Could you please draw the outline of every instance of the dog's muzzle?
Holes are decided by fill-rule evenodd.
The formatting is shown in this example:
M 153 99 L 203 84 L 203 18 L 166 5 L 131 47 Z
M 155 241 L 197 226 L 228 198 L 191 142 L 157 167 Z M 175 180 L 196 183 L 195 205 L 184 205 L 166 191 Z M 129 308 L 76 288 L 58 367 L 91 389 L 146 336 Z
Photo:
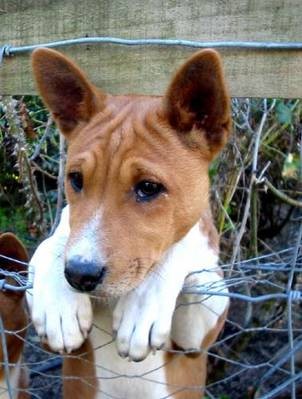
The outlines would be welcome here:
M 65 266 L 65 276 L 69 284 L 74 288 L 82 292 L 87 292 L 92 291 L 96 288 L 98 284 L 101 284 L 104 278 L 106 271 L 106 266 L 96 263 L 90 262 L 83 258 L 78 256 L 76 256 L 68 260 Z

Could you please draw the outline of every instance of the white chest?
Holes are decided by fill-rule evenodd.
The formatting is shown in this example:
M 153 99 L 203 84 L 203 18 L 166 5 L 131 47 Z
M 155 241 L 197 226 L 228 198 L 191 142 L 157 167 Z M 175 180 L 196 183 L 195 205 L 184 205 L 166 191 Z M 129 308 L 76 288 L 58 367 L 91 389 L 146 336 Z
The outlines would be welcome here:
M 139 398 L 146 399 L 156 399 L 163 398 L 169 395 L 166 385 L 166 380 L 164 362 L 165 362 L 164 353 L 160 351 L 154 355 L 150 354 L 144 361 L 136 363 L 121 358 L 117 353 L 115 342 L 111 343 L 111 335 L 112 318 L 109 309 L 99 305 L 95 311 L 94 324 L 90 337 L 94 350 L 97 377 L 99 382 L 99 390 L 97 399 L 113 398 L 116 399 L 135 399 Z

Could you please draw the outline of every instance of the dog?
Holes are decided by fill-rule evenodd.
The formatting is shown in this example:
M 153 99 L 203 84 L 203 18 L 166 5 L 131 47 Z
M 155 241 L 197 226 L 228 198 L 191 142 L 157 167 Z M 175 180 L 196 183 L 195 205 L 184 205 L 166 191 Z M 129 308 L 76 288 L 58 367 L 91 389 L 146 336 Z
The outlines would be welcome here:
M 11 398 L 8 391 L 7 380 L 10 386 L 13 399 L 29 399 L 30 397 L 26 390 L 28 386 L 28 376 L 27 369 L 21 363 L 25 336 L 28 323 L 28 317 L 24 297 L 24 291 L 15 292 L 0 290 L 0 312 L 3 325 L 5 332 L 5 336 L 7 355 L 7 360 L 5 357 L 5 352 L 1 341 L 0 350 L 0 357 L 1 367 L 0 376 L 1 380 L 0 385 L 0 397 L 4 399 Z M 17 285 L 16 280 L 4 273 L 7 272 L 26 273 L 27 267 L 24 263 L 28 262 L 28 256 L 24 247 L 14 234 L 10 233 L 0 234 L 0 257 L 1 279 L 12 285 Z M 5 361 L 9 362 L 8 377 L 5 371 Z M 21 264 L 15 261 L 21 261 Z
M 65 358 L 63 367 L 64 381 L 64 398 L 99 399 L 107 398 L 148 399 L 170 397 L 178 399 L 199 399 L 203 396 L 206 379 L 207 350 L 216 339 L 224 324 L 228 307 L 227 295 L 217 296 L 198 295 L 196 287 L 214 287 L 226 295 L 227 289 L 218 262 L 218 238 L 210 211 L 208 166 L 226 143 L 231 129 L 230 102 L 220 55 L 210 48 L 193 54 L 175 73 L 164 96 L 110 95 L 95 87 L 75 63 L 55 50 L 41 48 L 33 51 L 32 62 L 37 88 L 68 144 L 65 187 L 68 205 L 64 210 L 57 230 L 38 247 L 30 263 L 34 287 L 29 299 L 33 322 L 39 335 L 46 338 L 50 347 L 58 352 L 81 350 Z

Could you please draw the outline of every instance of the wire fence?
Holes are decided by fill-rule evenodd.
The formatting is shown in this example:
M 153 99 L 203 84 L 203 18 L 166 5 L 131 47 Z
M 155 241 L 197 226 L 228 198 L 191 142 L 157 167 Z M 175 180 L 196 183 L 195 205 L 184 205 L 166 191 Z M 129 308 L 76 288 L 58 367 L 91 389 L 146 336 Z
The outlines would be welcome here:
M 250 396 L 263 399 L 281 397 L 299 398 L 301 394 L 302 372 L 301 373 L 302 325 L 301 308 L 302 294 L 301 285 L 288 285 L 293 273 L 300 273 L 302 269 L 302 243 L 301 239 L 302 231 L 302 224 L 300 226 L 295 245 L 280 251 L 240 262 L 235 263 L 230 277 L 225 280 L 230 291 L 228 295 L 232 300 L 230 315 L 226 322 L 225 332 L 208 352 L 209 359 L 212 370 L 210 377 L 216 367 L 222 368 L 223 372 L 219 378 L 211 379 L 205 388 L 205 392 L 208 398 L 221 398 L 227 385 L 235 386 L 241 380 Z M 27 351 L 50 356 L 48 360 L 29 361 L 25 357 L 21 366 L 31 369 L 32 379 L 45 379 L 43 384 L 45 390 L 48 386 L 57 387 L 61 379 L 61 374 L 53 374 L 53 369 L 59 369 L 62 362 L 62 357 L 54 354 L 50 354 L 40 346 L 35 337 L 26 338 Z M 237 321 L 233 313 L 237 307 L 246 307 L 246 313 L 250 305 L 258 307 L 266 306 L 267 301 L 270 305 L 269 311 L 261 325 L 249 327 L 250 322 Z M 209 295 L 226 295 L 216 283 L 209 282 L 204 286 L 184 287 L 183 292 L 200 295 L 200 303 Z M 16 273 L 10 273 L 5 270 L 1 270 L 2 276 L 13 278 L 18 286 L 5 283 L 6 279 L 2 278 L 1 283 L 1 290 L 14 292 L 30 288 L 23 275 Z M 251 340 L 260 352 L 256 358 L 252 351 L 248 358 L 241 356 L 240 352 L 233 349 L 238 346 L 238 341 Z M 152 379 L 152 373 L 156 370 L 150 370 L 144 375 L 119 374 L 113 370 L 112 375 L 113 379 L 134 378 L 148 379 L 155 384 L 162 383 Z M 1 339 L 4 356 L 4 367 L 8 367 L 8 355 L 6 349 L 6 337 L 10 334 L 18 335 L 19 332 L 11 332 L 5 331 L 0 318 Z M 41 387 L 33 387 L 29 389 L 33 398 L 45 398 L 41 393 Z M 105 349 L 106 345 L 111 345 L 114 338 L 108 331 L 108 343 L 94 350 L 99 352 Z M 274 345 L 280 338 L 282 345 L 273 353 Z M 225 272 L 230 270 L 231 264 L 225 264 L 221 266 Z M 174 391 L 189 387 L 176 387 L 168 387 Z M 7 380 L 7 391 L 11 390 L 9 377 Z M 241 397 L 234 391 L 231 398 Z M 106 363 L 96 365 L 101 368 L 106 367 Z M 208 273 L 202 269 L 197 273 Z M 9 259 L 2 255 L 0 258 Z M 277 307 L 278 311 L 271 310 Z M 253 313 L 258 314 L 255 308 Z M 8 368 L 5 374 L 9 375 Z
M 271 182 L 275 176 L 275 158 L 282 159 L 282 175 L 290 172 L 284 166 L 295 151 L 302 166 L 301 131 L 301 105 L 298 100 L 284 104 L 274 100 L 260 99 L 255 112 L 255 105 L 248 99 L 233 99 L 234 128 L 238 138 L 232 142 L 228 155 L 223 155 L 220 161 L 223 169 L 230 168 L 224 174 L 217 168 L 215 172 L 217 187 L 212 194 L 220 212 L 216 210 L 218 229 L 222 236 L 222 259 L 229 260 L 221 265 L 229 293 L 222 292 L 222 287 L 213 282 L 200 286 L 185 286 L 182 292 L 198 295 L 201 303 L 209 296 L 228 296 L 231 300 L 231 305 L 223 333 L 208 351 L 209 371 L 206 386 L 183 387 L 175 385 L 168 387 L 172 393 L 188 389 L 200 391 L 204 388 L 207 399 L 251 399 L 286 398 L 297 399 L 302 397 L 302 252 L 302 239 L 301 191 L 296 176 L 288 185 L 283 178 L 284 187 L 277 188 Z M 63 163 L 49 155 L 49 138 L 53 132 L 51 118 L 45 119 L 33 129 L 37 132 L 43 124 L 43 132 L 29 152 L 26 137 L 27 132 L 20 117 L 19 105 L 23 100 L 4 99 L 4 114 L 13 140 L 14 154 L 23 185 L 27 203 L 37 210 L 31 216 L 39 227 L 47 225 L 41 214 L 41 208 L 48 212 L 48 227 L 54 228 L 62 207 L 63 189 Z M 25 344 L 25 352 L 20 368 L 30 370 L 31 383 L 28 389 L 32 398 L 60 398 L 62 381 L 61 368 L 64 357 L 76 357 L 74 354 L 61 356 L 48 351 L 40 344 L 30 321 L 22 330 L 5 331 L 0 317 L 0 327 L 5 383 L 0 389 L 0 396 L 14 397 L 9 376 L 10 367 L 7 346 L 9 336 L 18 336 Z M 29 51 L 39 46 L 56 47 L 73 44 L 106 43 L 132 45 L 183 45 L 193 47 L 224 47 L 301 49 L 301 43 L 237 43 L 233 42 L 211 43 L 159 40 L 128 41 L 116 38 L 83 38 L 76 40 L 21 47 L 3 46 L 0 51 L 0 64 L 2 57 Z M 272 245 L 272 239 L 262 243 L 260 233 L 266 210 L 263 195 L 271 192 L 270 201 L 274 199 L 282 204 L 271 219 L 283 219 L 294 227 L 276 245 Z M 0 268 L 0 295 L 20 294 L 31 287 L 24 274 L 8 272 Z M 156 377 L 156 372 L 166 364 L 142 374 L 130 373 L 122 374 L 115 370 L 106 370 L 106 363 L 96 365 L 97 369 L 107 371 L 107 379 L 119 381 L 126 379 L 149 381 L 150 387 L 162 385 L 162 381 Z M 45 187 L 45 176 L 49 179 L 58 179 L 59 190 L 54 218 Z M 93 349 L 95 353 L 101 353 L 109 348 L 114 350 L 114 338 L 110 331 L 105 331 L 108 338 L 107 342 Z M 34 175 L 37 171 L 42 174 L 42 189 L 35 183 Z M 278 145 L 272 148 L 272 137 L 278 137 Z M 62 154 L 64 145 L 61 141 L 56 150 Z M 7 256 L 0 255 L 0 260 L 11 260 Z M 92 380 L 87 379 L 82 382 L 89 386 Z M 288 113 L 297 121 L 288 121 Z M 228 167 L 233 161 L 237 164 L 233 169 Z M 239 142 L 245 142 L 244 151 L 240 146 Z M 279 149 L 279 144 L 292 150 Z M 208 273 L 207 269 L 202 269 L 197 273 Z M 297 175 L 301 177 L 302 173 L 300 165 Z M 104 391 L 104 397 L 114 397 Z M 173 397 L 173 393 L 160 399 Z M 222 176 L 222 188 L 218 184 Z M 93 327 L 102 330 L 102 325 Z M 278 113 L 278 118 L 271 116 Z M 228 244 L 223 240 L 227 237 Z
M 74 45 L 107 44 L 125 46 L 163 46 L 167 47 L 172 46 L 177 46 L 193 48 L 226 48 L 243 49 L 266 50 L 302 50 L 302 42 L 291 42 L 255 41 L 210 41 L 210 42 L 191 40 L 179 39 L 158 39 L 154 38 L 148 39 L 131 39 L 112 37 L 83 37 L 81 38 L 77 38 L 52 42 L 21 46 L 14 46 L 7 44 L 0 46 L 0 66 L 3 61 L 4 57 L 7 57 L 33 51 L 34 49 L 42 47 L 57 48 Z

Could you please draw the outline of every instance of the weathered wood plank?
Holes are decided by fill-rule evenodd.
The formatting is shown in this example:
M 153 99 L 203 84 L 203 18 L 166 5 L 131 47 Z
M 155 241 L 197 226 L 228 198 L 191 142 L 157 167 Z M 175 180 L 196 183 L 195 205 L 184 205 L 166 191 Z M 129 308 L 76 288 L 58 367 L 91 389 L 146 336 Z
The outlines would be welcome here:
M 202 0 L 153 0 L 142 2 L 138 0 L 127 1 L 117 0 L 88 0 L 84 2 L 51 0 L 0 0 L 0 44 L 25 45 L 86 36 L 112 36 L 128 38 L 177 38 L 207 41 L 235 40 L 258 41 L 302 41 L 301 29 L 302 23 L 302 0 Z M 83 46 L 65 47 L 62 51 L 74 58 L 83 68 L 97 85 L 113 93 L 137 92 L 147 94 L 158 94 L 164 92 L 172 71 L 194 50 L 181 48 L 137 47 L 128 48 L 109 45 Z M 280 97 L 291 98 L 302 97 L 302 51 L 286 51 L 222 50 L 232 96 L 249 97 Z M 6 59 L 0 69 L 0 94 L 31 94 L 35 92 L 29 64 L 29 53 Z

